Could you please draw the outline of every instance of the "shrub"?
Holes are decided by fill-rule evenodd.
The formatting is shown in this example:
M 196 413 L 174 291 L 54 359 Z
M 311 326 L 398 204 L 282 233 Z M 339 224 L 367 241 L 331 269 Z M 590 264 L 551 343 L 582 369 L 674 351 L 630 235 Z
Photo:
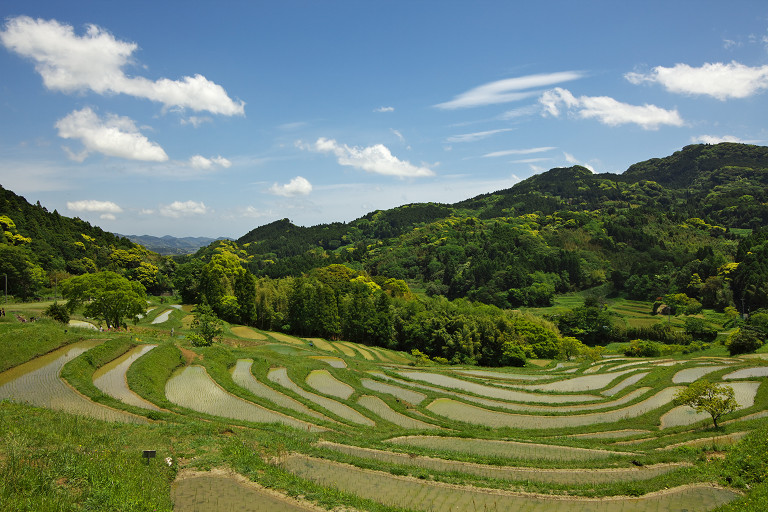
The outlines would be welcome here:
M 625 350 L 624 355 L 631 357 L 658 357 L 662 355 L 663 347 L 661 344 L 652 341 L 636 339 L 631 341 L 629 347 Z
M 742 327 L 729 337 L 726 343 L 726 347 L 727 347 L 731 356 L 736 355 L 754 352 L 764 344 L 764 336 L 758 331 L 746 327 Z
M 49 317 L 58 322 L 64 324 L 68 324 L 70 320 L 70 315 L 68 310 L 66 306 L 58 304 L 56 301 L 44 310 L 44 315 Z

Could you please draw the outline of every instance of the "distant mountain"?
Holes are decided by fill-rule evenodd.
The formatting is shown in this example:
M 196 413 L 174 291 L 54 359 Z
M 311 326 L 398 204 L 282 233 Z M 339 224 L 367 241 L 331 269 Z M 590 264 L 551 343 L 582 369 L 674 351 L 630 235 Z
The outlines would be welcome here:
M 168 235 L 161 237 L 146 235 L 116 235 L 127 238 L 133 242 L 141 245 L 150 250 L 165 256 L 172 255 L 182 255 L 195 253 L 199 249 L 219 240 L 226 240 L 226 237 L 213 238 L 205 237 L 183 237 L 179 238 Z

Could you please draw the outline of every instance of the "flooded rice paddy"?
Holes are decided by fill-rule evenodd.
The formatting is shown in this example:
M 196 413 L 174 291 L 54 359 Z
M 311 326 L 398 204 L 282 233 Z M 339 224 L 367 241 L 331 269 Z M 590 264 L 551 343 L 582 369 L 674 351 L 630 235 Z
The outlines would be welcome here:
M 292 498 L 259 486 L 242 478 L 224 471 L 214 471 L 210 472 L 193 472 L 182 475 L 171 485 L 171 497 L 173 502 L 174 510 L 188 512 L 308 512 L 322 510 L 316 507 L 303 504 Z
M 166 396 L 171 402 L 191 410 L 216 416 L 238 420 L 259 423 L 280 423 L 304 430 L 320 432 L 323 428 L 265 408 L 228 393 L 209 377 L 204 368 L 199 366 L 188 366 L 177 372 L 166 383 Z
M 397 445 L 423 448 L 445 452 L 453 452 L 483 456 L 512 459 L 568 461 L 579 461 L 601 459 L 619 456 L 630 456 L 634 453 L 597 449 L 590 449 L 557 445 L 511 441 L 470 438 L 427 436 L 403 436 L 388 440 L 387 442 Z
M 309 408 L 302 403 L 276 390 L 257 380 L 251 372 L 251 368 L 253 361 L 249 359 L 239 359 L 232 371 L 233 381 L 239 386 L 249 391 L 259 397 L 264 398 L 284 408 L 298 412 L 321 419 L 328 420 L 325 416 Z
M 316 404 L 322 407 L 336 415 L 346 420 L 360 425 L 371 426 L 376 425 L 373 421 L 352 408 L 337 401 L 306 391 L 302 388 L 294 383 L 288 376 L 286 368 L 271 369 L 267 376 L 269 380 L 278 384 L 291 391 L 299 396 Z
M 507 492 L 495 489 L 456 486 L 395 475 L 378 471 L 366 470 L 345 464 L 301 455 L 294 455 L 282 459 L 280 466 L 301 477 L 322 485 L 327 485 L 386 505 L 424 511 L 474 511 L 478 510 L 544 512 L 645 512 L 650 510 L 664 512 L 678 512 L 682 510 L 710 510 L 737 497 L 735 492 L 710 485 L 697 485 L 675 488 L 638 497 L 581 498 L 571 497 L 564 499 L 554 496 L 529 493 Z
M 539 394 L 494 387 L 436 373 L 416 371 L 399 371 L 398 374 L 409 379 L 426 382 L 449 389 L 469 392 L 480 396 L 510 401 L 525 402 L 554 403 L 565 403 L 595 401 L 601 397 L 593 395 L 563 395 Z
M 96 387 L 106 394 L 127 404 L 146 409 L 156 411 L 162 410 L 154 404 L 144 399 L 130 389 L 127 384 L 126 373 L 133 362 L 157 346 L 155 345 L 139 345 L 130 350 L 120 357 L 96 370 L 93 375 L 93 382 Z
M 26 402 L 34 405 L 113 422 L 148 423 L 146 418 L 110 408 L 92 401 L 75 390 L 59 377 L 61 370 L 67 362 L 103 342 L 103 340 L 86 340 L 62 348 L 18 366 L 0 374 L 0 400 L 6 399 L 19 402 Z
M 455 472 L 487 478 L 515 481 L 527 481 L 568 485 L 597 484 L 620 481 L 634 481 L 648 479 L 679 469 L 681 464 L 661 464 L 639 467 L 633 466 L 621 468 L 560 469 L 529 467 L 517 467 L 479 464 L 475 463 L 360 447 L 328 442 L 321 442 L 320 446 L 331 450 L 366 459 L 387 463 L 442 472 Z
M 594 413 L 562 416 L 526 415 L 508 413 L 486 409 L 471 405 L 448 398 L 440 398 L 435 400 L 427 406 L 429 410 L 437 414 L 453 420 L 495 428 L 504 427 L 527 429 L 548 429 L 574 427 L 605 423 L 609 423 L 639 416 L 670 403 L 674 395 L 680 388 L 676 387 L 669 387 L 660 391 L 651 397 L 639 403 L 616 410 Z
M 306 383 L 311 387 L 317 391 L 324 394 L 347 400 L 355 391 L 353 387 L 337 379 L 326 370 L 313 370 L 306 376 Z
M 751 368 L 746 368 L 732 372 L 724 376 L 723 375 L 723 380 L 729 380 L 745 378 L 760 377 L 768 377 L 768 367 L 753 367 Z
M 425 430 L 439 429 L 440 427 L 411 417 L 395 411 L 380 398 L 375 396 L 367 395 L 363 395 L 357 400 L 359 404 L 385 420 L 398 426 L 406 429 Z

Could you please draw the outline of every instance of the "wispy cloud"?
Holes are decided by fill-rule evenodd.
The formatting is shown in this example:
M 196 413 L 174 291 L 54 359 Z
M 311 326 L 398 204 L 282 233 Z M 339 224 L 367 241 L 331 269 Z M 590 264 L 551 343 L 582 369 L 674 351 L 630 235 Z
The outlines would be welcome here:
M 685 123 L 676 110 L 667 110 L 657 106 L 647 104 L 640 106 L 632 105 L 620 102 L 610 97 L 603 96 L 595 97 L 585 96 L 575 97 L 570 91 L 560 88 L 556 88 L 544 93 L 539 100 L 544 107 L 544 113 L 555 117 L 559 116 L 563 107 L 569 113 L 581 118 L 594 118 L 606 125 L 613 126 L 628 124 L 636 124 L 647 130 L 657 130 L 661 125 L 681 126 Z
M 287 197 L 310 194 L 313 188 L 310 182 L 302 176 L 297 176 L 288 183 L 284 185 L 279 185 L 276 183 L 270 187 L 269 192 L 275 195 Z
M 564 151 L 564 157 L 567 162 L 572 165 L 579 165 L 588 169 L 593 173 L 595 173 L 595 169 L 590 165 L 581 161 L 571 154 Z
M 573 71 L 567 71 L 545 74 L 537 74 L 495 81 L 477 87 L 456 96 L 451 100 L 434 106 L 441 109 L 453 109 L 473 107 L 517 101 L 537 95 L 541 92 L 536 89 L 578 79 L 584 76 L 583 72 Z
M 53 20 L 34 19 L 27 16 L 19 16 L 8 20 L 0 35 L 0 40 L 6 48 L 35 62 L 35 67 L 47 88 L 68 93 L 90 90 L 98 94 L 125 94 L 162 103 L 165 108 L 178 107 L 224 115 L 244 115 L 244 102 L 232 100 L 222 86 L 210 81 L 202 75 L 186 76 L 177 81 L 163 78 L 154 81 L 143 77 L 126 75 L 123 68 L 133 63 L 132 56 L 138 46 L 136 43 L 117 40 L 113 35 L 95 25 L 88 25 L 84 36 L 76 35 L 72 26 Z
M 556 147 L 534 147 L 536 148 L 515 149 L 499 151 L 488 153 L 482 156 L 487 158 L 500 157 L 512 155 L 523 155 L 539 153 L 550 151 L 556 149 Z
M 335 140 L 321 137 L 312 145 L 297 143 L 299 147 L 321 153 L 330 153 L 336 156 L 339 165 L 350 166 L 371 173 L 402 177 L 422 177 L 435 175 L 432 170 L 424 166 L 417 166 L 393 156 L 388 148 L 382 144 L 364 147 L 351 146 L 340 144 Z
M 484 139 L 499 133 L 507 132 L 514 130 L 510 128 L 500 129 L 485 131 L 455 135 L 447 138 L 446 141 L 448 142 L 455 143 L 472 142 Z
M 658 83 L 671 92 L 694 95 L 706 95 L 722 100 L 733 98 L 744 98 L 752 96 L 768 88 L 768 65 L 757 67 L 750 67 L 734 61 L 728 64 L 722 63 L 708 63 L 698 67 L 692 67 L 686 64 L 677 64 L 672 67 L 657 66 L 647 73 L 632 72 L 625 75 L 626 79 L 634 84 L 651 83 Z
M 145 136 L 141 134 L 131 119 L 114 115 L 108 115 L 104 121 L 88 107 L 84 109 L 72 112 L 65 117 L 56 122 L 55 126 L 58 130 L 59 136 L 66 139 L 76 139 L 81 141 L 85 149 L 79 153 L 72 152 L 69 148 L 65 148 L 73 160 L 82 162 L 90 153 L 95 152 L 110 156 L 134 160 L 161 162 L 168 160 L 168 156 L 162 148 L 157 144 L 148 140 Z
M 162 216 L 174 218 L 178 218 L 196 215 L 204 215 L 210 211 L 203 202 L 197 202 L 190 200 L 186 201 L 175 201 L 168 205 L 160 205 L 159 212 Z
M 189 116 L 189 117 L 180 121 L 181 125 L 191 125 L 195 128 L 197 128 L 203 124 L 214 121 L 211 117 L 207 116 Z
M 375 109 L 374 108 L 374 112 L 381 113 L 393 112 L 395 110 L 394 107 L 388 106 L 382 106 Z

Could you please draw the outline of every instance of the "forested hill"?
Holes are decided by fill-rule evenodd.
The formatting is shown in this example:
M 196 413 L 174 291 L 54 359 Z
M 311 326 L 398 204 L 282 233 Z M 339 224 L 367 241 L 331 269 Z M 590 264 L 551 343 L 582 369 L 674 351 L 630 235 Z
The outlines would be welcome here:
M 23 197 L 0 186 L 0 274 L 7 274 L 8 294 L 26 299 L 51 294 L 57 284 L 68 277 L 103 270 L 112 270 L 126 275 L 144 284 L 147 289 L 155 293 L 170 290 L 170 281 L 164 270 L 166 266 L 173 263 L 123 237 L 117 236 L 78 218 L 72 218 L 61 215 L 55 210 L 51 213 L 39 203 L 32 205 Z
M 733 276 L 724 274 L 736 260 L 740 236 L 768 224 L 768 148 L 736 143 L 688 146 L 670 156 L 637 163 L 622 174 L 595 174 L 583 167 L 557 168 L 530 178 L 510 188 L 449 205 L 426 203 L 373 212 L 352 222 L 299 227 L 284 219 L 255 229 L 230 245 L 214 244 L 199 251 L 195 257 L 206 263 L 218 251 L 240 251 L 243 265 L 255 275 L 276 278 L 301 275 L 315 268 L 339 262 L 379 278 L 401 279 L 430 294 L 455 298 L 464 297 L 504 307 L 550 304 L 553 294 L 604 285 L 609 292 L 647 300 L 675 291 L 685 291 L 720 307 L 747 292 L 732 286 L 750 279 L 743 264 Z

